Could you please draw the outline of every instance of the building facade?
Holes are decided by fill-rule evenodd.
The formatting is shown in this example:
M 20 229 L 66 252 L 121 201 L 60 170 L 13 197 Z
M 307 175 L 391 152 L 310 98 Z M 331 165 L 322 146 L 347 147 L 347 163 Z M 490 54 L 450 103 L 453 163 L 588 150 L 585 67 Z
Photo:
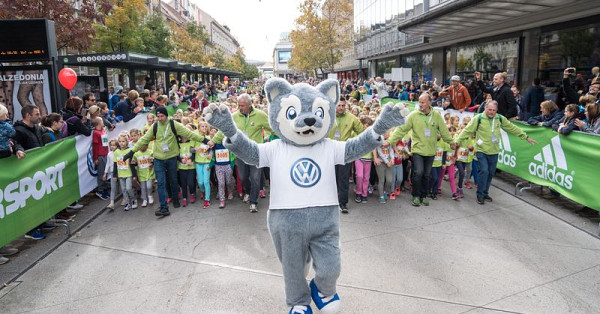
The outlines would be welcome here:
M 206 53 L 213 54 L 219 48 L 224 54 L 224 55 L 229 57 L 235 54 L 239 50 L 240 46 L 239 42 L 234 37 L 227 26 L 222 25 L 206 12 L 198 8 L 197 11 L 198 15 L 197 22 L 204 26 L 209 35 L 211 44 L 207 49 L 210 49 Z
M 497 72 L 507 72 L 510 81 L 522 88 L 528 87 L 534 78 L 539 77 L 548 87 L 561 80 L 564 68 L 574 66 L 583 77 L 589 76 L 592 67 L 600 64 L 600 6 L 597 0 L 399 0 L 354 0 L 354 21 L 355 55 L 368 70 L 368 76 L 383 76 L 394 68 L 412 68 L 413 80 L 447 82 L 452 75 L 458 74 L 463 79 L 473 78 L 473 71 L 479 71 L 488 78 Z
M 293 49 L 293 46 L 289 37 L 289 33 L 281 33 L 279 42 L 276 45 L 273 51 L 273 76 L 275 77 L 288 78 L 295 73 L 289 68 L 288 63 L 291 58 L 291 54 Z

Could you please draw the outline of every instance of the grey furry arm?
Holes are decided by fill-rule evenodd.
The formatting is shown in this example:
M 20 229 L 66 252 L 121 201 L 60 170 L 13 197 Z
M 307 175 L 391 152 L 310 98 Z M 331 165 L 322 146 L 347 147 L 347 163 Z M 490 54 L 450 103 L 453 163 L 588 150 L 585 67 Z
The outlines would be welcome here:
M 383 140 L 381 136 L 375 133 L 371 127 L 370 127 L 356 137 L 350 139 L 346 142 L 345 151 L 345 156 L 344 163 L 348 163 L 353 161 L 357 159 L 371 151 L 382 144 Z
M 223 145 L 229 150 L 235 154 L 237 158 L 240 158 L 244 163 L 255 166 L 259 166 L 259 155 L 258 144 L 247 137 L 244 133 L 238 130 L 231 138 L 227 138 L 223 141 Z

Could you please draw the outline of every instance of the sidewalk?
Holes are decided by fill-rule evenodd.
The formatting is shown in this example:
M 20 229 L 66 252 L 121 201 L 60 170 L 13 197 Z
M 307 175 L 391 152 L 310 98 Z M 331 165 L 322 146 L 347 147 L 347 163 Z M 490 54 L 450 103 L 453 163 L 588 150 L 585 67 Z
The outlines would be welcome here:
M 350 204 L 350 215 L 341 215 L 342 271 L 337 287 L 342 300 L 341 313 L 600 313 L 600 240 L 506 192 L 510 184 L 496 178 L 491 193 L 494 201 L 483 206 L 476 204 L 473 190 L 466 190 L 466 198 L 460 201 L 451 200 L 445 183 L 443 196 L 428 207 L 412 207 L 406 194 L 382 206 L 374 196 L 367 204 Z M 251 214 L 239 200 L 229 201 L 227 209 L 218 209 L 216 204 L 205 210 L 198 204 L 174 210 L 170 217 L 156 218 L 151 208 L 124 212 L 119 208 L 113 213 L 104 212 L 0 292 L 1 313 L 142 313 L 287 313 L 280 264 L 276 257 L 266 225 L 266 200 L 261 200 L 259 213 Z M 30 255 L 45 243 L 40 242 L 1 267 L 0 272 L 23 262 L 21 255 Z M 101 202 L 94 200 L 85 210 L 96 213 Z M 65 238 L 61 232 L 54 231 L 50 238 Z

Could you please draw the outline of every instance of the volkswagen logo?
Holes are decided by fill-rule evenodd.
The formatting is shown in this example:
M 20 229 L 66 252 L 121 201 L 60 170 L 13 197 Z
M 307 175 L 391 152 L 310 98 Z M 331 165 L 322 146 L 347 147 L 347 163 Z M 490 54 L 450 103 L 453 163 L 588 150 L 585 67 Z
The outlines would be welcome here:
M 312 159 L 308 158 L 301 158 L 294 163 L 291 168 L 290 173 L 291 178 L 292 182 L 300 187 L 305 188 L 311 187 L 315 185 L 319 182 L 321 175 L 321 170 L 317 163 L 315 163 Z

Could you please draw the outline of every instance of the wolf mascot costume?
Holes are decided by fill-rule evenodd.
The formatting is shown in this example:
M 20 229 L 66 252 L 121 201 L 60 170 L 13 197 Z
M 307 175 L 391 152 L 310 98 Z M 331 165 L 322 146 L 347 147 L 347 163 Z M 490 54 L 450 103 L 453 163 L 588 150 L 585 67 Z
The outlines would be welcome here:
M 311 297 L 318 309 L 325 313 L 336 313 L 340 304 L 336 288 L 336 281 L 340 274 L 339 211 L 335 176 L 335 165 L 345 164 L 355 160 L 382 144 L 381 135 L 393 127 L 403 124 L 408 111 L 403 105 L 386 104 L 375 124 L 356 137 L 343 143 L 325 138 L 335 123 L 335 109 L 340 97 L 339 83 L 335 80 L 326 80 L 315 87 L 302 83 L 291 85 L 283 79 L 273 78 L 266 82 L 265 91 L 269 106 L 269 120 L 272 129 L 280 139 L 265 144 L 256 144 L 237 128 L 226 105 L 210 104 L 204 111 L 206 121 L 225 134 L 224 145 L 245 163 L 262 167 L 270 167 L 271 189 L 268 216 L 268 225 L 283 271 L 287 304 L 291 307 L 290 313 L 312 313 L 310 305 Z M 311 258 L 316 275 L 308 285 L 306 279 Z

